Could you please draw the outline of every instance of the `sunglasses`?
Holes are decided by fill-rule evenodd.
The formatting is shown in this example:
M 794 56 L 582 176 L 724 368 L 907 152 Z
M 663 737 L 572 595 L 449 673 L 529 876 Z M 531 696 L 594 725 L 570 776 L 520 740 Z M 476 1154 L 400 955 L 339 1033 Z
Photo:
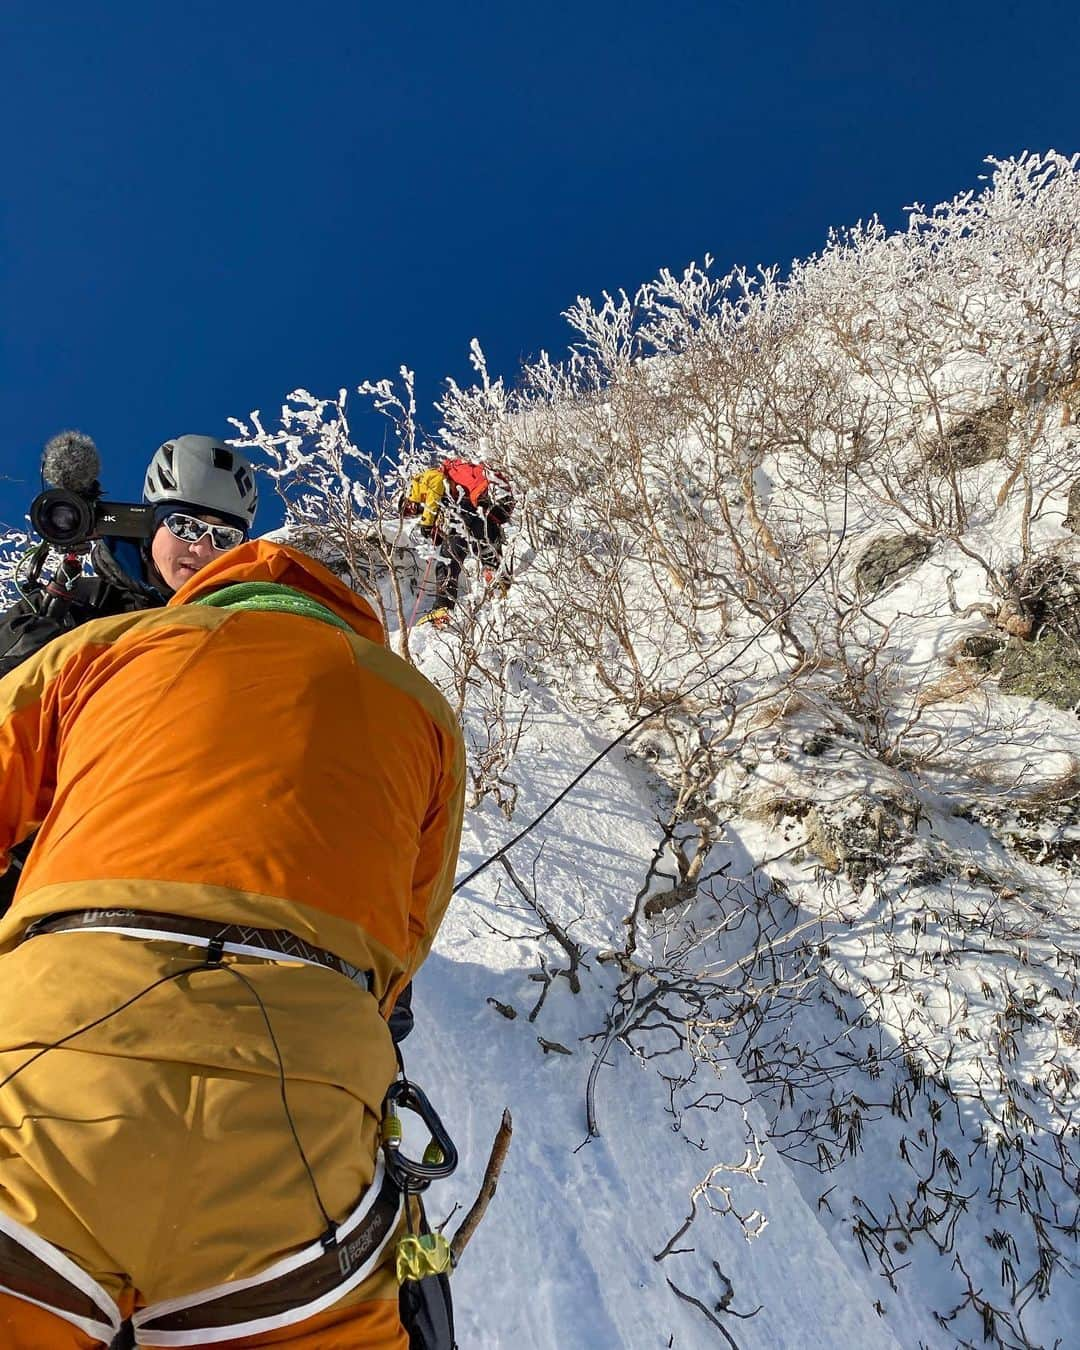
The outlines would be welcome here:
M 166 516 L 163 522 L 175 537 L 187 543 L 198 543 L 209 533 L 212 547 L 216 551 L 223 552 L 240 544 L 246 539 L 246 532 L 241 528 L 227 525 L 211 524 L 185 513 L 173 512 Z

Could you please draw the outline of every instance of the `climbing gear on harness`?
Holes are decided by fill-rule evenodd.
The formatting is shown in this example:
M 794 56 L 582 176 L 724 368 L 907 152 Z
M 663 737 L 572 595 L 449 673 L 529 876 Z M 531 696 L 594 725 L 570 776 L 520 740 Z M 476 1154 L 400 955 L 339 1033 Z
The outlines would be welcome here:
M 203 948 L 213 945 L 225 953 L 283 960 L 323 967 L 341 975 L 366 990 L 370 990 L 371 975 L 332 953 L 307 942 L 286 930 L 272 930 L 162 913 L 129 909 L 87 910 L 47 915 L 31 923 L 21 940 L 58 931 L 111 931 L 147 939 L 174 941 Z
M 391 1084 L 385 1100 L 382 1127 L 383 1152 L 387 1170 L 403 1191 L 415 1194 L 425 1191 L 432 1181 L 447 1178 L 457 1169 L 458 1153 L 441 1120 L 424 1093 L 403 1076 Z M 403 1132 L 398 1110 L 409 1110 L 420 1116 L 431 1136 L 421 1161 L 412 1160 L 401 1151 Z
M 399 1241 L 396 1252 L 396 1275 L 400 1285 L 409 1280 L 418 1281 L 431 1275 L 449 1274 L 452 1266 L 452 1257 L 450 1243 L 440 1231 L 418 1234 L 408 1234 Z
M 392 1083 L 386 1095 L 382 1127 L 383 1159 L 388 1173 L 400 1185 L 404 1201 L 407 1231 L 397 1243 L 395 1265 L 399 1287 L 399 1315 L 410 1336 L 410 1350 L 452 1350 L 455 1344 L 452 1301 L 449 1278 L 452 1267 L 451 1247 L 444 1234 L 430 1230 L 420 1195 L 435 1180 L 449 1176 L 458 1166 L 458 1151 L 426 1095 L 406 1077 L 401 1052 L 398 1048 L 400 1077 Z M 403 1131 L 399 1111 L 410 1111 L 420 1116 L 431 1136 L 419 1163 L 402 1152 Z M 414 1207 L 419 1219 L 419 1232 L 414 1229 Z
M 449 1275 L 432 1275 L 421 1280 L 411 1280 L 401 1285 L 399 1295 L 399 1317 L 409 1336 L 409 1350 L 454 1350 L 456 1345 Z

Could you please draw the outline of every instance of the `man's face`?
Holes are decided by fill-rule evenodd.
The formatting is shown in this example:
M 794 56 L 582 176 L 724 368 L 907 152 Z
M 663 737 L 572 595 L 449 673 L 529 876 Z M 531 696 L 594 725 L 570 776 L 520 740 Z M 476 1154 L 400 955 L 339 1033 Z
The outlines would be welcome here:
M 196 542 L 191 542 L 176 536 L 170 529 L 167 523 L 163 522 L 156 531 L 151 542 L 151 559 L 158 573 L 167 586 L 174 591 L 178 590 L 188 579 L 219 554 L 219 550 L 215 549 L 209 532 Z M 210 513 L 183 511 L 183 515 L 194 518 L 209 524 L 224 524 L 221 518 Z

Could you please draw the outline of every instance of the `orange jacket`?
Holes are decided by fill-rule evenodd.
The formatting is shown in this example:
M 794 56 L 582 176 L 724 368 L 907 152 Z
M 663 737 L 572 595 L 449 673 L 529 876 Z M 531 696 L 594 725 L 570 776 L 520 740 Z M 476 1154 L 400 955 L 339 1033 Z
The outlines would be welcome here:
M 368 606 L 318 563 L 287 547 L 261 540 L 247 543 L 216 559 L 185 584 L 164 609 L 96 620 L 56 639 L 0 682 L 0 871 L 11 846 L 41 825 L 10 911 L 0 926 L 0 951 L 10 949 L 36 916 L 72 909 L 129 907 L 288 930 L 374 973 L 374 991 L 384 1014 L 427 952 L 450 897 L 463 809 L 464 750 L 450 707 L 427 680 L 384 647 L 382 630 Z M 185 603 L 225 584 L 274 581 L 302 590 L 345 620 L 352 632 L 297 614 L 215 608 Z

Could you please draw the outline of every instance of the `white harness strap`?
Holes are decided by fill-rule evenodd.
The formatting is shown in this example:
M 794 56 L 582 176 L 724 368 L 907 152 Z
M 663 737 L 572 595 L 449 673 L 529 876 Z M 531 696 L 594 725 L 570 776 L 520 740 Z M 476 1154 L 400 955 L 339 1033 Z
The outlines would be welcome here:
M 395 1231 L 402 1211 L 402 1193 L 387 1175 L 380 1157 L 373 1180 L 359 1206 L 339 1225 L 334 1243 L 324 1248 L 320 1239 L 255 1276 L 207 1289 L 191 1295 L 150 1305 L 137 1312 L 132 1320 L 137 1345 L 169 1347 L 203 1346 L 287 1327 L 326 1311 L 374 1271 Z
M 59 1249 L 10 1217 L 0 1213 L 0 1287 L 3 1291 L 55 1314 L 90 1336 L 109 1345 L 120 1330 L 122 1318 L 119 1308 L 108 1292 Z
M 151 940 L 170 941 L 199 948 L 208 948 L 212 942 L 208 937 L 180 930 L 172 931 L 138 927 L 133 925 L 98 925 L 88 923 L 80 925 L 79 931 L 99 931 Z M 219 944 L 222 951 L 229 954 L 253 956 L 268 960 L 313 966 L 319 969 L 326 969 L 325 964 L 298 954 L 280 952 L 241 942 L 225 941 Z
M 402 1195 L 379 1159 L 373 1181 L 363 1199 L 338 1228 L 334 1242 L 325 1248 L 319 1239 L 253 1277 L 205 1289 L 197 1293 L 147 1306 L 134 1315 L 132 1322 L 138 1346 L 195 1347 L 288 1327 L 329 1309 L 376 1269 L 403 1212 Z M 122 1327 L 122 1313 L 109 1293 L 58 1248 L 0 1212 L 0 1290 L 57 1315 L 99 1341 L 110 1344 Z

